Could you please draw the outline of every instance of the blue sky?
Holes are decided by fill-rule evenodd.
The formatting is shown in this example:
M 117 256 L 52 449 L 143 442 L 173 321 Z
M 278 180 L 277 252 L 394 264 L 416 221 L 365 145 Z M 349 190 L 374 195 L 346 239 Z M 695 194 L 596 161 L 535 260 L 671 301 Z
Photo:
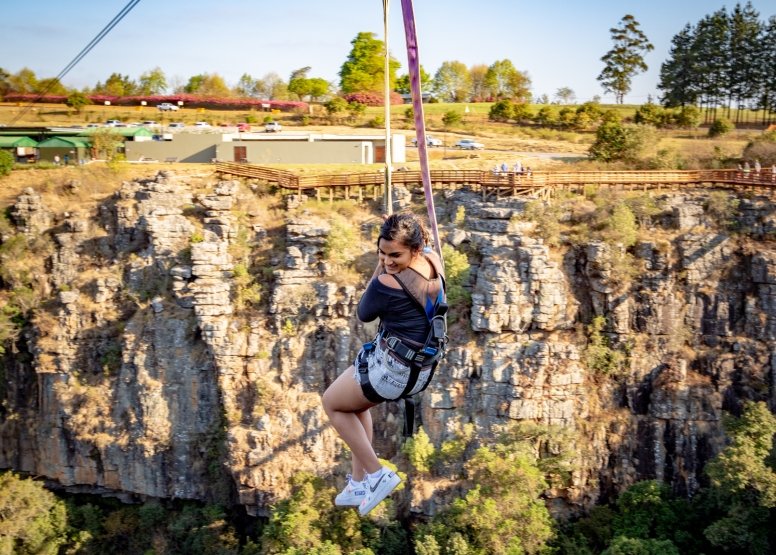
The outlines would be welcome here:
M 333 81 L 358 31 L 375 31 L 382 37 L 382 1 L 298 0 L 293 2 L 185 0 L 144 0 L 64 79 L 67 85 L 80 87 L 93 85 L 115 71 L 135 77 L 158 64 L 169 76 L 184 78 L 203 72 L 217 72 L 233 83 L 245 72 L 257 77 L 274 70 L 286 79 L 293 69 L 312 65 L 311 75 Z M 600 59 L 611 46 L 609 31 L 628 12 L 635 16 L 655 48 L 646 58 L 650 71 L 635 78 L 627 102 L 642 103 L 650 93 L 655 96 L 660 64 L 666 59 L 672 36 L 686 24 L 722 7 L 722 2 L 706 0 L 600 0 L 584 2 L 565 0 L 446 0 L 415 0 L 421 62 L 431 74 L 444 60 L 459 60 L 469 65 L 508 58 L 532 76 L 534 95 L 553 94 L 559 87 L 570 86 L 583 101 L 603 92 L 596 79 L 602 67 Z M 37 0 L 33 9 L 28 3 L 4 1 L 0 21 L 0 67 L 13 72 L 27 65 L 41 77 L 56 75 L 127 2 L 126 0 L 70 1 Z M 400 1 L 391 1 L 391 51 L 406 69 L 406 59 Z M 764 18 L 776 14 L 773 2 L 754 1 Z

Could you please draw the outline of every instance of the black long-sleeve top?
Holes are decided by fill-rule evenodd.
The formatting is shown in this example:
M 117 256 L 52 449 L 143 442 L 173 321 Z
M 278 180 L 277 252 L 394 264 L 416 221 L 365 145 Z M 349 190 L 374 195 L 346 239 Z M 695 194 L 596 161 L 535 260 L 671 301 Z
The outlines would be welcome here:
M 359 303 L 357 312 L 359 320 L 363 322 L 370 322 L 378 318 L 386 329 L 401 337 L 406 338 L 421 344 L 425 343 L 430 330 L 430 325 L 427 317 L 403 289 L 396 289 L 385 285 L 376 278 L 370 282 Z

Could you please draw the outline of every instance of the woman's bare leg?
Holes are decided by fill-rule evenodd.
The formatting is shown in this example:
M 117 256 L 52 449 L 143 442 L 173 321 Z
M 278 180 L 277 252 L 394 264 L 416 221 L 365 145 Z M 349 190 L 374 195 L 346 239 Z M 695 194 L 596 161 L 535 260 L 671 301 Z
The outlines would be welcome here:
M 366 433 L 369 440 L 370 445 L 372 444 L 373 434 L 373 424 L 369 408 L 362 411 L 354 413 L 358 418 Z M 352 457 L 352 478 L 354 482 L 361 482 L 365 477 L 365 472 L 363 464 L 354 454 Z
M 351 450 L 354 461 L 354 481 L 358 476 L 355 471 L 359 468 L 363 468 L 366 472 L 373 473 L 379 471 L 381 466 L 371 445 L 371 425 L 369 434 L 362 419 L 368 418 L 371 424 L 371 417 L 367 411 L 371 407 L 376 405 L 365 398 L 358 381 L 353 378 L 354 367 L 352 366 L 337 378 L 325 392 L 322 399 L 323 407 L 333 426 Z

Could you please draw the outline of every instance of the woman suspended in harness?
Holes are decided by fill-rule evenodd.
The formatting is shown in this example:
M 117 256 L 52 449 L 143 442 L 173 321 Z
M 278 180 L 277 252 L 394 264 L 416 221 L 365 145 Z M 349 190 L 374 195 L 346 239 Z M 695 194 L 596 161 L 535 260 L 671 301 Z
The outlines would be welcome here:
M 438 255 L 429 247 L 430 235 L 423 222 L 414 215 L 398 214 L 386 218 L 378 239 L 379 262 L 358 307 L 358 318 L 365 323 L 380 319 L 379 333 L 374 341 L 364 345 L 350 368 L 340 375 L 323 395 L 323 406 L 332 424 L 352 452 L 352 473 L 344 490 L 336 497 L 335 504 L 341 506 L 358 506 L 361 514 L 366 515 L 399 485 L 401 479 L 389 468 L 381 465 L 372 447 L 372 420 L 368 409 L 383 402 L 404 399 L 405 409 L 404 435 L 412 435 L 414 424 L 414 401 L 411 397 L 427 387 L 442 356 L 447 339 L 445 317 L 447 309 L 443 265 Z

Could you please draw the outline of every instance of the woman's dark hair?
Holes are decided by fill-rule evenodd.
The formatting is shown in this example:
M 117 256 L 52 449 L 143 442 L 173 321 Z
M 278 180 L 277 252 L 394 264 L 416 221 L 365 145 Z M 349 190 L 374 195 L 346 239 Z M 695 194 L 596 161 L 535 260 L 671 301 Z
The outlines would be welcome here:
M 377 242 L 379 248 L 379 243 L 381 239 L 389 241 L 397 241 L 409 248 L 413 252 L 417 252 L 431 242 L 431 237 L 427 227 L 423 221 L 413 214 L 393 214 L 385 220 L 380 229 L 380 233 Z

